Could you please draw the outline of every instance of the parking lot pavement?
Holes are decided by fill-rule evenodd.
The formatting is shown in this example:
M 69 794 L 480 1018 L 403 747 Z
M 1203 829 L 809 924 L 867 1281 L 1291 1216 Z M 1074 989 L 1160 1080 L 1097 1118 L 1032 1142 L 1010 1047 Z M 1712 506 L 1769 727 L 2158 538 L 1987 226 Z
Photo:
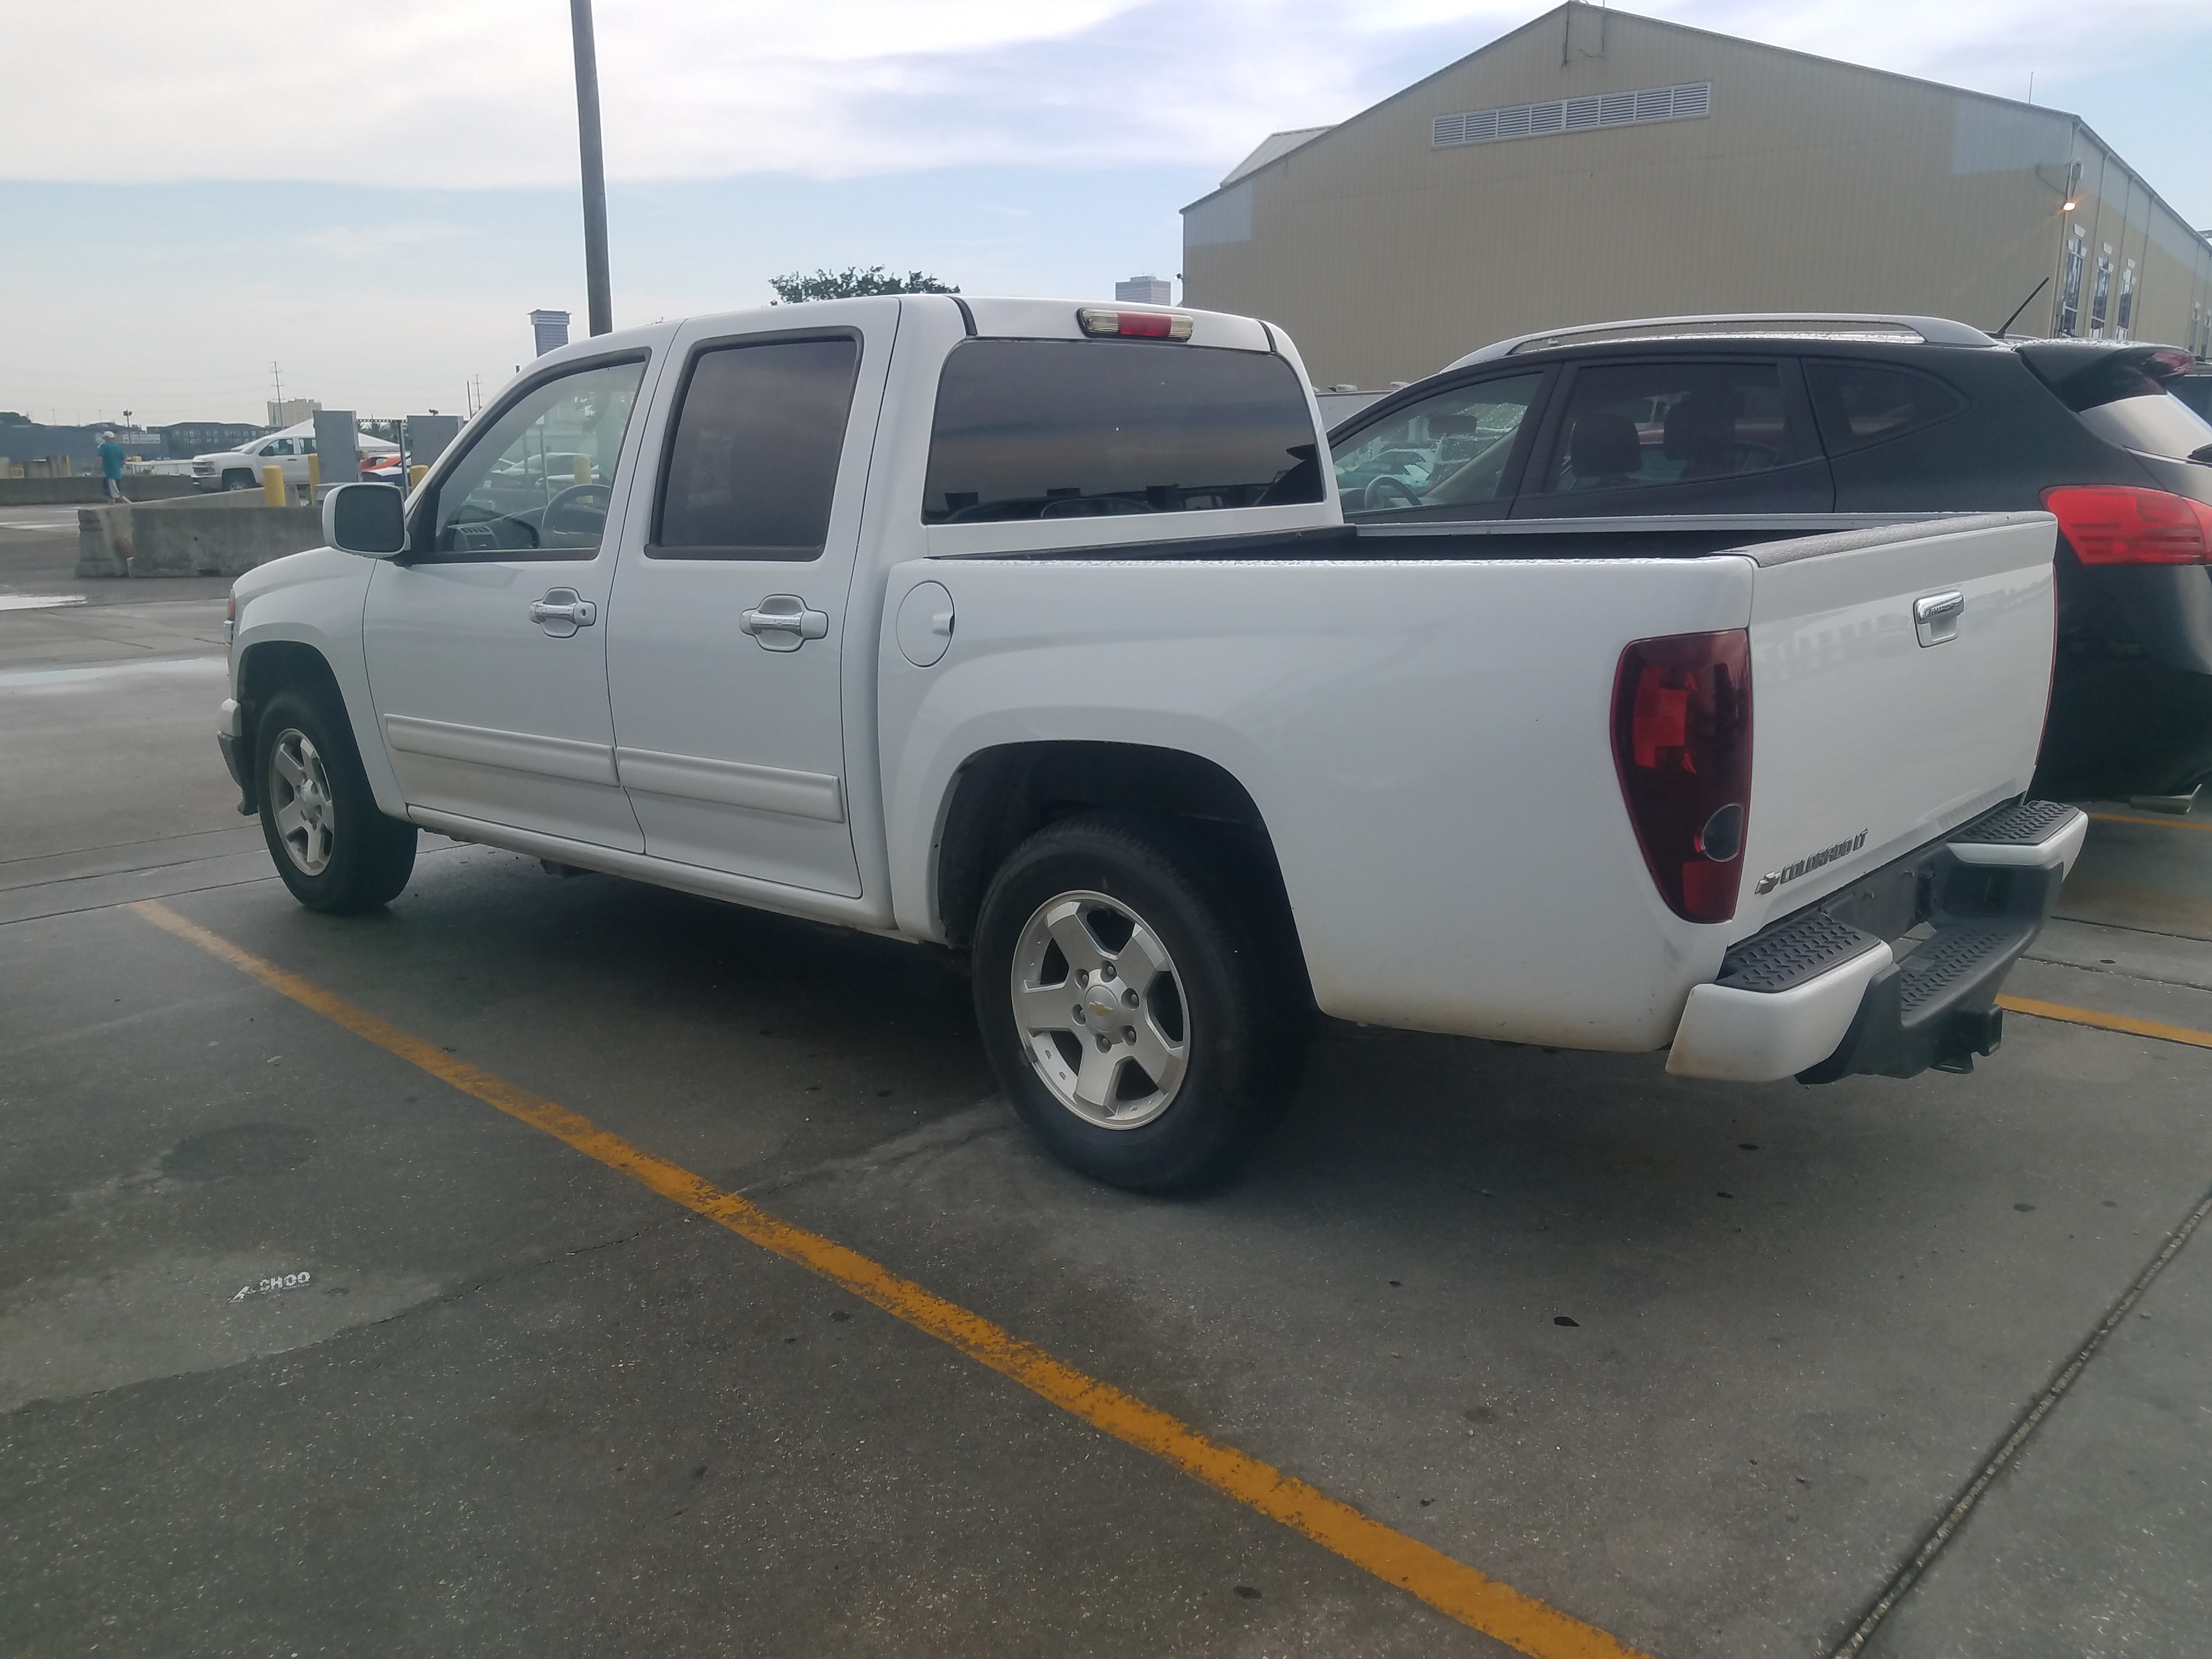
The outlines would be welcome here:
M 143 896 L 351 1006 L 846 1247 L 1396 1530 L 1654 1655 L 1802 1655 L 1840 1643 L 2212 1186 L 2211 1051 L 2015 1013 L 2002 1051 L 1970 1076 L 1734 1090 L 1667 1078 L 1656 1056 L 1600 1056 L 1326 1026 L 1292 1114 L 1247 1178 L 1211 1196 L 1164 1204 L 1087 1185 L 1042 1158 L 992 1095 L 957 976 L 909 948 L 437 842 L 388 913 L 341 922 L 306 914 L 259 873 L 206 735 L 216 687 L 185 675 L 152 705 L 165 725 L 122 783 L 64 763 L 70 744 L 144 708 L 111 677 L 0 685 L 0 763 L 54 766 L 36 804 L 0 797 L 0 835 L 40 834 L 36 858 L 1 865 L 0 1281 L 0 1650 L 13 1652 L 1497 1653 L 1504 1650 L 1355 1565 L 346 1030 L 124 905 Z M 2207 1613 L 2204 1420 L 2212 1396 L 2204 1240 L 2177 1252 L 1874 1638 L 1886 1654 L 2166 1652 Z M 2212 1030 L 2212 950 L 2178 907 L 2212 879 L 2212 838 L 2189 822 L 2095 824 L 2081 887 L 2008 988 L 2025 1000 Z M 148 830 L 146 864 L 103 830 Z M 2148 911 L 2115 889 L 2175 894 Z

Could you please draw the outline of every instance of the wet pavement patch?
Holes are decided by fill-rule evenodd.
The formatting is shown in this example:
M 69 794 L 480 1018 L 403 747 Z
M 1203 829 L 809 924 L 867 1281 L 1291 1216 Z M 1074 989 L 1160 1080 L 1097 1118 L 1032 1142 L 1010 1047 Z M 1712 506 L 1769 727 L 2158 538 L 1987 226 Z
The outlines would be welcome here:
M 245 1123 L 203 1133 L 180 1141 L 161 1159 L 161 1175 L 178 1181 L 207 1182 L 283 1174 L 303 1165 L 313 1153 L 317 1137 L 312 1131 L 291 1126 L 267 1123 Z

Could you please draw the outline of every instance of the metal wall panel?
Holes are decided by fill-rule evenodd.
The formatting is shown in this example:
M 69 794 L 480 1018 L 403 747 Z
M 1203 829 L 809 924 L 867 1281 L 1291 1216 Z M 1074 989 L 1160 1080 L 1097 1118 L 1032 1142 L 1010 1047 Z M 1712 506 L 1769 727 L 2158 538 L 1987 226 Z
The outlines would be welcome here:
M 2048 276 L 2016 328 L 2046 333 L 2053 325 L 2069 151 L 2084 161 L 2080 212 L 2095 216 L 2091 259 L 2106 240 L 2138 262 L 2135 337 L 2183 340 L 2193 304 L 2212 308 L 2212 252 L 2176 220 L 2136 182 L 2123 199 L 2123 172 L 2069 117 L 1577 3 L 1552 13 L 1249 174 L 1232 212 L 1218 193 L 1191 210 L 1184 266 L 1188 304 L 1267 316 L 1291 331 L 1319 385 L 1414 380 L 1489 339 L 1559 325 L 1638 315 L 1736 310 L 1877 310 L 1940 313 L 1993 330 Z M 1510 143 L 1434 143 L 1437 117 L 1709 81 L 1708 117 L 1546 132 Z M 1224 239 L 1214 227 L 1233 216 L 1242 237 Z

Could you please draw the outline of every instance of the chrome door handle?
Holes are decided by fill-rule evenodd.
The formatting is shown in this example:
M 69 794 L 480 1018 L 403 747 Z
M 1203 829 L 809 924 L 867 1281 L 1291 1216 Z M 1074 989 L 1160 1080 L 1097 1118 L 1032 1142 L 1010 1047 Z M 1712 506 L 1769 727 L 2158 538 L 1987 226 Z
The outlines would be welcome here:
M 1917 643 L 1924 648 L 1955 639 L 1959 623 L 1966 602 L 1961 591 L 1954 591 L 1923 597 L 1914 601 L 1913 614 Z
M 594 602 L 584 599 L 572 587 L 556 587 L 528 607 L 529 619 L 541 626 L 550 636 L 559 638 L 573 636 L 580 628 L 592 625 L 596 622 L 598 608 Z
M 809 608 L 802 598 L 793 595 L 776 595 L 763 599 L 759 607 L 742 611 L 739 620 L 740 631 L 755 638 L 763 648 L 781 652 L 796 651 L 805 641 L 826 637 L 830 623 L 826 613 Z

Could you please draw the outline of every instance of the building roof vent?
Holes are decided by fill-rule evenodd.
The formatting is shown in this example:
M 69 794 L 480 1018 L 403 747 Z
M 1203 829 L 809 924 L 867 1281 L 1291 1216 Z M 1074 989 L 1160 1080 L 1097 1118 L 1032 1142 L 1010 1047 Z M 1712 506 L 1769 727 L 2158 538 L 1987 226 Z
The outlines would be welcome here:
M 1609 126 L 1702 118 L 1710 113 L 1711 82 L 1696 82 L 1441 115 L 1432 119 L 1432 146 L 1453 147 Z

